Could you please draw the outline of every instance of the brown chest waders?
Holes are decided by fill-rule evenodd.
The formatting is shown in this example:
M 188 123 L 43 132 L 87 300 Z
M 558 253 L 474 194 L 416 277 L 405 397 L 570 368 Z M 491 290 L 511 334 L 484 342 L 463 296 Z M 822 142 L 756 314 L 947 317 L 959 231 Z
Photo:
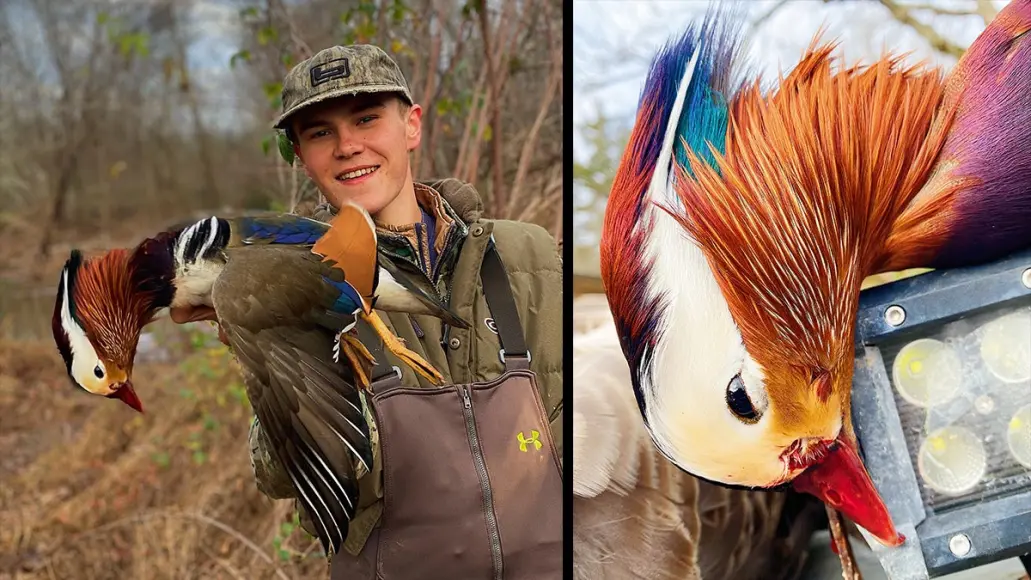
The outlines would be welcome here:
M 427 388 L 402 387 L 399 371 L 386 364 L 379 339 L 362 340 L 380 363 L 372 370 L 370 402 L 378 428 L 383 476 L 384 503 L 381 520 L 357 558 L 343 551 L 335 556 L 331 566 L 331 580 L 483 579 L 504 580 L 557 579 L 562 577 L 562 478 L 558 457 L 534 374 L 529 367 L 530 357 L 505 269 L 492 242 L 487 248 L 481 269 L 485 298 L 497 326 L 505 372 L 492 381 Z

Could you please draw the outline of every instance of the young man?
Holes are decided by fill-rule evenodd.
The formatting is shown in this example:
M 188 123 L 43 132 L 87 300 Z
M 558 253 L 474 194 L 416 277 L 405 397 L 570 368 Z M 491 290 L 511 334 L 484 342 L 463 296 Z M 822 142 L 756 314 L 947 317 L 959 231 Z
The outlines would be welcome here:
M 453 179 L 414 183 L 408 154 L 420 145 L 422 108 L 412 100 L 407 83 L 394 60 L 376 46 L 358 45 L 327 48 L 294 68 L 283 82 L 283 112 L 275 127 L 285 130 L 300 163 L 328 201 L 316 208 L 313 218 L 328 221 L 344 199 L 368 209 L 377 225 L 381 255 L 412 274 L 426 276 L 452 310 L 471 325 L 470 329 L 447 328 L 441 320 L 427 316 L 379 313 L 393 332 L 445 375 L 445 387 L 434 387 L 380 350 L 375 357 L 401 370 L 400 382 L 388 376 L 374 383 L 366 414 L 373 426 L 374 466 L 359 481 L 359 505 L 343 547 L 332 563 L 333 578 L 482 578 L 559 578 L 561 574 L 562 339 L 563 335 L 562 265 L 555 240 L 538 225 L 482 218 L 482 201 L 472 185 Z M 259 489 L 272 498 L 296 497 L 290 481 L 274 456 L 257 421 L 251 431 L 252 460 Z M 407 388 L 383 394 L 385 388 L 402 385 Z M 313 532 L 306 513 L 301 520 Z

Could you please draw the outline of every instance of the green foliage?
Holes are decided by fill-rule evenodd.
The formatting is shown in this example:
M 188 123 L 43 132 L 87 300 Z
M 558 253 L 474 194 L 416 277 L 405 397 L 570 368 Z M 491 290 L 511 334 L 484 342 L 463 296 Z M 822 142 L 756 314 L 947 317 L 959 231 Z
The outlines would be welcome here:
M 141 57 L 147 57 L 150 53 L 150 35 L 142 31 L 128 30 L 124 19 L 112 16 L 108 13 L 101 11 L 96 16 L 96 24 L 106 30 L 108 39 L 116 46 L 118 51 L 123 57 L 130 58 L 134 55 Z
M 261 142 L 261 147 L 264 155 L 268 155 L 271 149 L 273 142 L 275 142 L 277 150 L 285 162 L 290 165 L 294 165 L 295 155 L 292 143 L 286 135 L 284 131 L 276 130 L 275 132 L 264 137 Z
M 340 15 L 340 22 L 348 26 L 353 26 L 356 22 L 360 23 L 364 21 L 374 20 L 376 16 L 377 8 L 376 4 L 374 0 L 359 0 L 357 5 L 350 7 Z
M 145 57 L 149 55 L 149 35 L 145 33 L 128 33 L 117 38 L 120 54 L 127 57 L 131 56 L 132 53 L 135 53 L 141 57 Z
M 380 31 L 379 26 L 379 14 L 380 8 L 375 0 L 359 0 L 357 4 L 352 6 L 340 14 L 339 21 L 343 26 L 342 36 L 344 44 L 365 43 L 375 40 Z M 390 4 L 383 7 L 386 12 L 388 26 L 403 26 L 406 17 L 414 17 L 416 13 L 401 0 L 391 0 Z M 382 48 L 398 54 L 412 54 L 411 49 L 398 40 L 393 40 L 389 45 Z
M 603 114 L 599 113 L 597 117 L 581 127 L 580 133 L 590 154 L 585 162 L 573 157 L 573 179 L 577 189 L 574 198 L 574 211 L 582 221 L 577 226 L 577 238 L 588 244 L 595 243 L 600 232 L 606 202 L 624 149 L 629 138 L 629 129 L 614 127 L 611 121 Z
M 260 46 L 265 46 L 272 43 L 275 43 L 279 37 L 278 32 L 273 26 L 265 26 L 258 30 L 257 37 L 257 41 Z
M 517 55 L 512 55 L 508 61 L 509 74 L 514 75 L 518 73 L 524 69 L 526 65 L 524 61 Z
M 166 451 L 162 450 L 154 453 L 151 456 L 152 459 L 157 466 L 162 469 L 166 469 L 170 466 L 171 460 L 170 454 Z
M 293 145 L 284 132 L 277 132 L 276 138 L 279 152 L 281 156 L 289 165 L 293 165 L 295 157 Z
M 250 50 L 241 50 L 231 56 L 229 63 L 230 68 L 235 68 L 238 61 L 244 61 L 249 62 L 252 58 Z
M 245 387 L 242 384 L 233 382 L 227 387 L 227 391 L 232 398 L 245 407 L 249 406 L 249 401 Z
M 204 445 L 202 432 L 195 431 L 191 432 L 185 445 L 186 449 L 192 452 L 192 459 L 195 464 L 199 465 L 203 465 L 207 459 L 207 455 L 203 449 Z
M 455 100 L 448 97 L 442 97 L 435 102 L 435 106 L 437 115 L 442 116 L 452 112 L 458 113 L 460 109 L 458 104 Z
M 265 83 L 263 87 L 264 93 L 269 100 L 272 108 L 277 110 L 281 108 L 281 95 L 283 87 L 281 80 L 276 82 Z
M 300 559 L 305 555 L 289 546 L 291 540 L 296 532 L 305 540 L 310 542 L 314 539 L 301 526 L 298 513 L 294 512 L 290 521 L 282 523 L 272 541 L 273 546 L 279 559 L 284 562 L 290 561 L 292 559 Z M 313 551 L 308 557 L 320 557 L 319 554 Z
M 394 25 L 402 23 L 406 15 L 415 16 L 415 13 L 400 0 L 393 0 L 388 10 L 390 11 L 390 19 Z
M 252 411 L 245 390 L 231 363 L 231 356 L 227 347 L 221 343 L 213 332 L 203 330 L 195 324 L 176 329 L 176 333 L 185 333 L 183 347 L 171 353 L 179 362 L 180 380 L 179 396 L 192 404 L 195 410 L 194 420 L 187 425 L 189 433 L 185 441 L 172 444 L 170 448 L 161 448 L 161 441 L 153 442 L 159 449 L 151 454 L 152 461 L 161 469 L 168 469 L 176 455 L 175 450 L 188 454 L 189 461 L 198 466 L 206 464 L 209 460 L 209 450 L 216 438 L 220 437 L 222 422 L 228 416 L 251 417 Z M 216 412 L 216 409 L 225 409 L 230 415 L 223 411 Z M 174 343 L 165 336 L 165 341 Z

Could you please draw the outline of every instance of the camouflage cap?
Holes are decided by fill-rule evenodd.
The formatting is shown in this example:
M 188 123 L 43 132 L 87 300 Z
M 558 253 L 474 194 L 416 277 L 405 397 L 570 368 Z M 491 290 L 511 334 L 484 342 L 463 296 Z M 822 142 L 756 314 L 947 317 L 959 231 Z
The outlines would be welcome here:
M 274 128 L 285 129 L 287 119 L 302 108 L 334 97 L 351 96 L 361 93 L 373 93 L 392 92 L 399 93 L 410 105 L 413 101 L 406 80 L 395 61 L 380 48 L 372 45 L 359 44 L 355 45 L 329 47 L 293 67 L 284 80 L 282 92 L 282 113 L 274 124 Z

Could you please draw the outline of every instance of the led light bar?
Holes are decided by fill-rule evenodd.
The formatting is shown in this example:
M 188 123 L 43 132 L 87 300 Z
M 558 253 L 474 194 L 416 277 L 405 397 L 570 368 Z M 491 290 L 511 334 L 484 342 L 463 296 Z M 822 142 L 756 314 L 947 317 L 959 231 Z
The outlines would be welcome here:
M 853 418 L 864 461 L 906 543 L 899 548 L 885 548 L 867 534 L 867 539 L 891 580 L 927 579 L 1031 553 L 1031 250 L 982 266 L 935 271 L 862 291 L 856 333 L 856 353 L 853 392 Z

